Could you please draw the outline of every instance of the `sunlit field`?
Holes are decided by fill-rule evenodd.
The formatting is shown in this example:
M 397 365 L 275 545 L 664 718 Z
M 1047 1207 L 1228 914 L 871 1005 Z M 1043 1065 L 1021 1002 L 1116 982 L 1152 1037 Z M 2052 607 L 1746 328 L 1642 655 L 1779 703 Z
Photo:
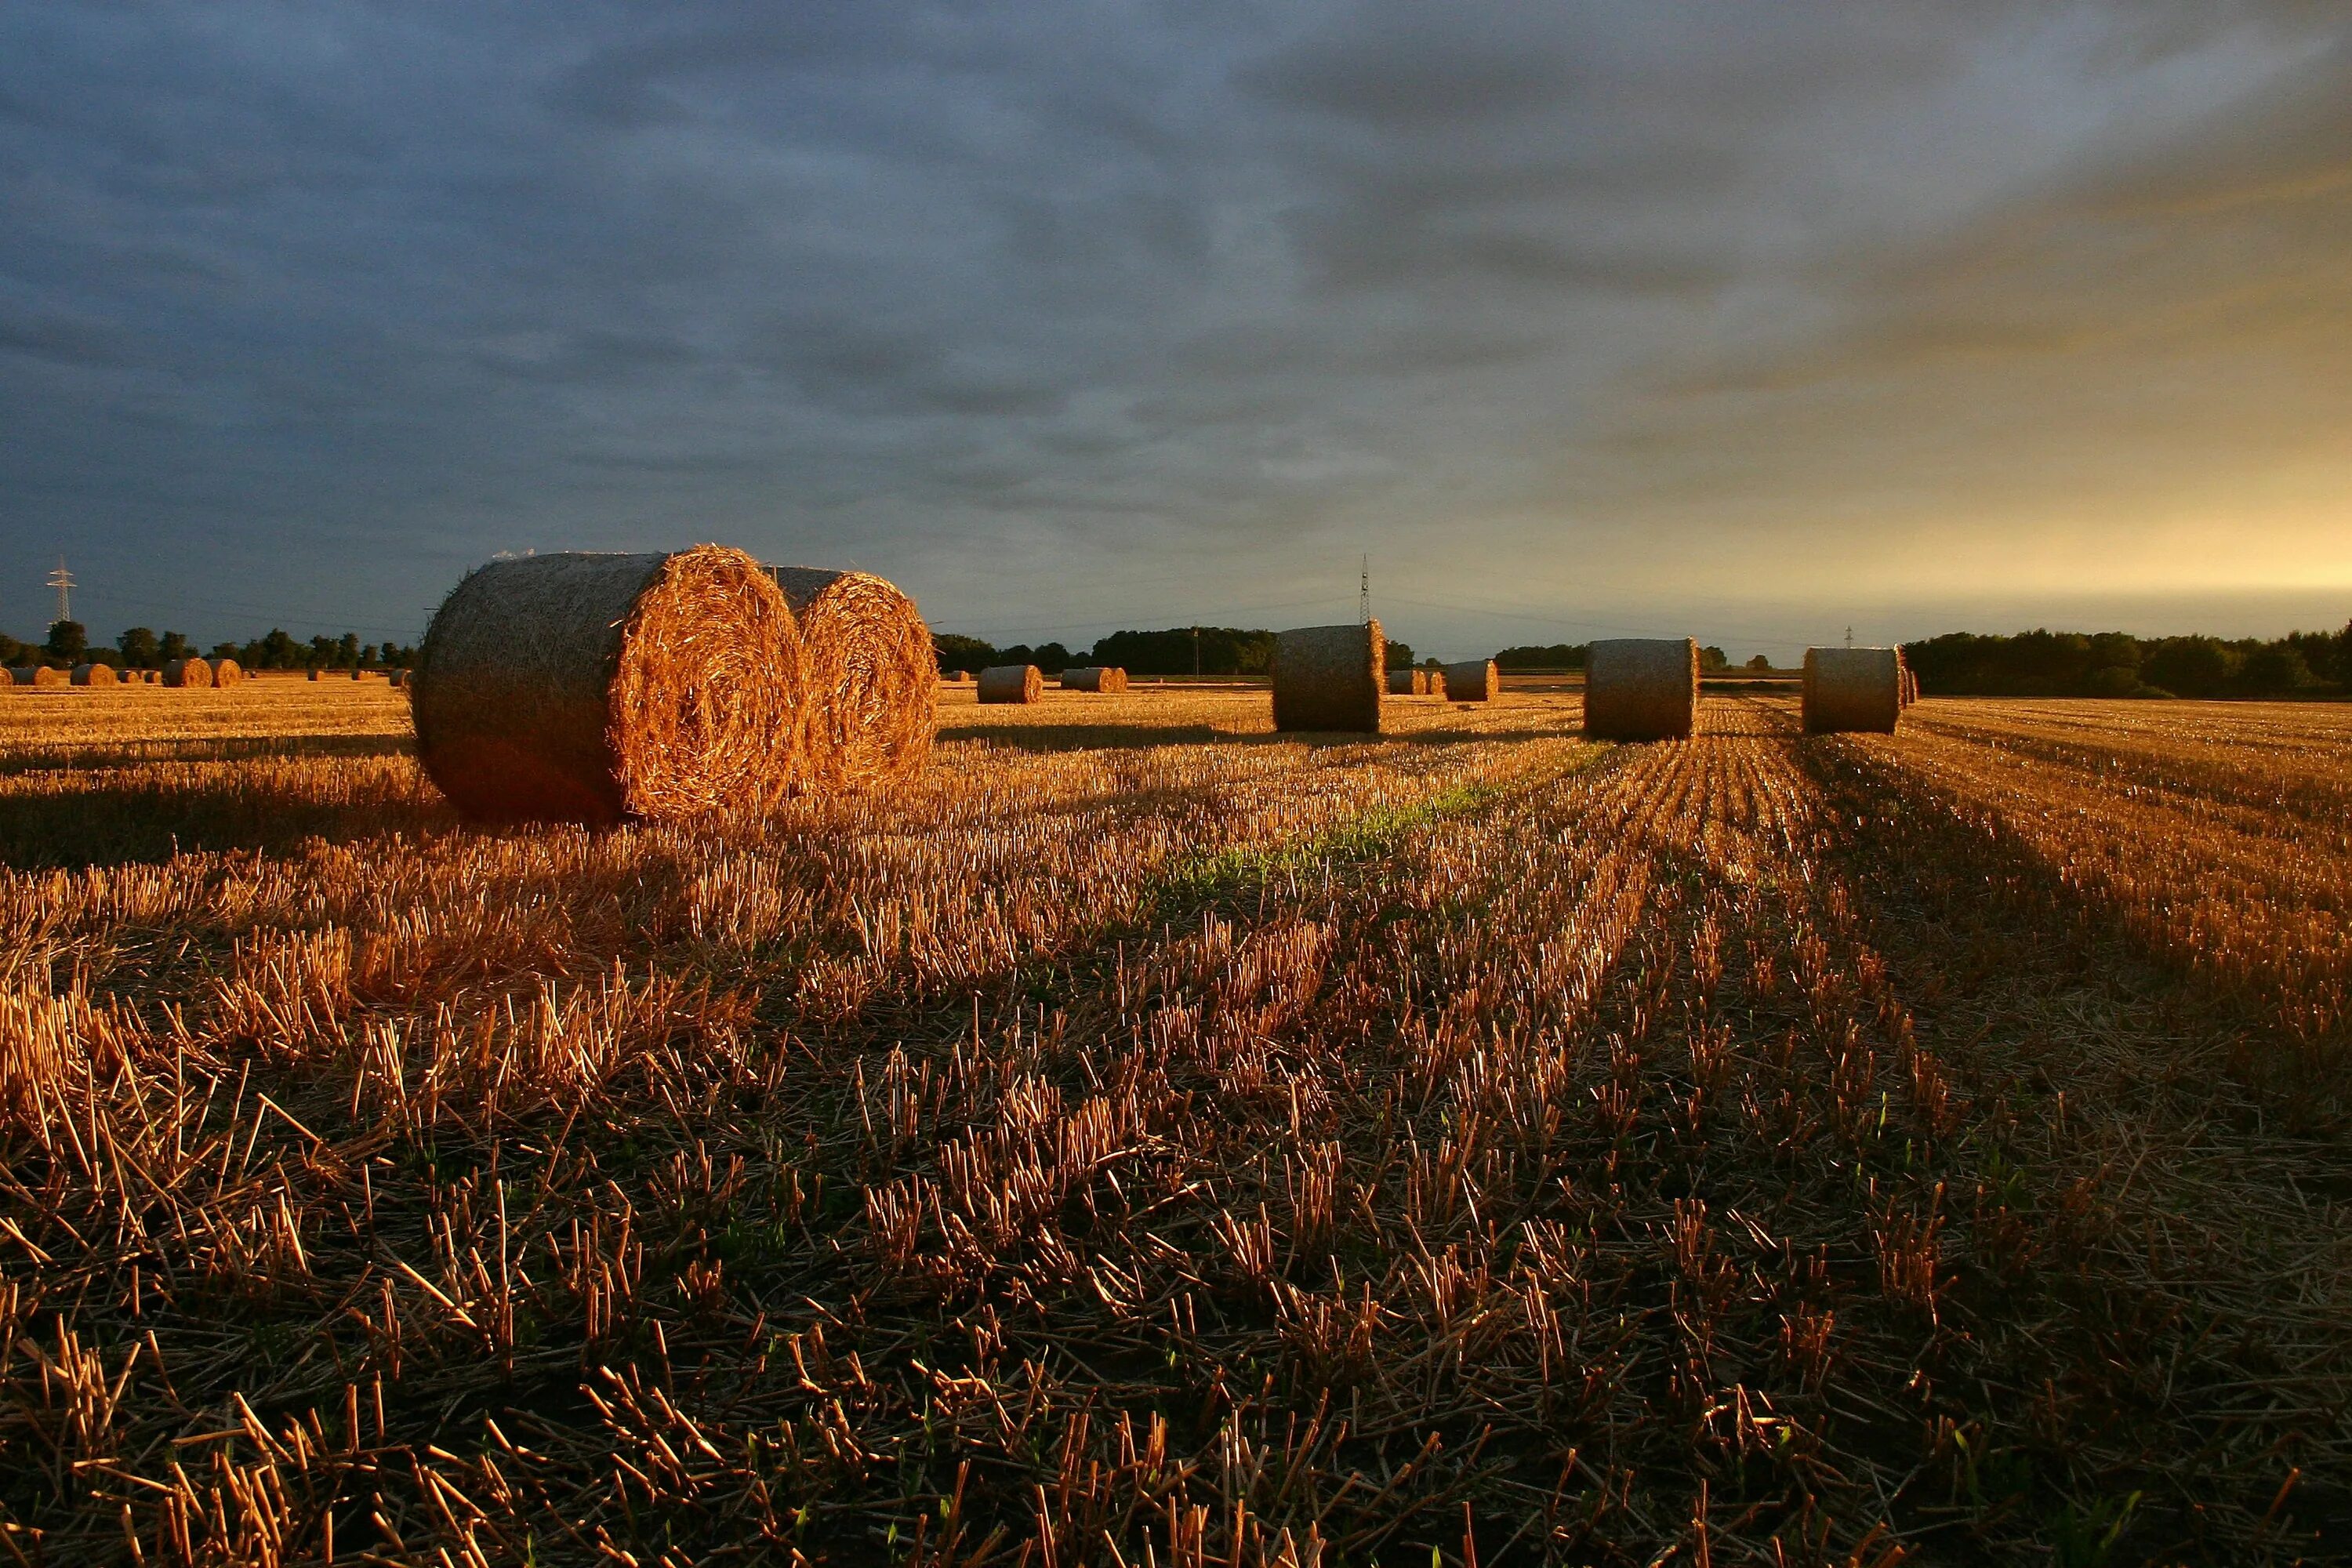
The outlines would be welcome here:
M 908 790 L 699 829 L 479 831 L 460 826 L 414 764 L 404 695 L 387 687 L 264 681 L 225 691 L 0 691 L 0 1553 L 12 1562 L 531 1563 L 1349 1564 L 2295 1562 L 2352 1555 L 2352 706 L 1927 700 L 1895 737 L 1802 737 L 1786 697 L 1709 697 L 1702 737 L 1653 747 L 1586 743 L 1573 691 L 1513 691 L 1490 708 L 1395 698 L 1382 739 L 1278 737 L 1264 691 L 1166 689 L 985 710 L 944 689 L 934 762 Z

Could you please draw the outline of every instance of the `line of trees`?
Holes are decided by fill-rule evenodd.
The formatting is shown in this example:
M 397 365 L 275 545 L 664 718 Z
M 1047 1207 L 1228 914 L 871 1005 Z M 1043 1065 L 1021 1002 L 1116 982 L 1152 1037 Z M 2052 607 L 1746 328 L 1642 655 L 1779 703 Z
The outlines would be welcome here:
M 998 665 L 1034 664 L 1047 674 L 1057 674 L 1073 665 L 1122 668 L 1133 675 L 1178 676 L 1261 676 L 1269 670 L 1276 634 L 1270 630 L 1202 626 L 1149 631 L 1121 630 L 1098 639 L 1081 657 L 1058 642 L 997 646 L 978 638 L 950 633 L 934 634 L 935 649 L 941 670 L 974 671 Z M 1387 646 L 1387 664 L 1390 668 L 1410 668 L 1414 659 L 1411 645 L 1391 639 Z
M 2232 698 L 2327 697 L 2352 688 L 2352 623 L 2341 632 L 2297 632 L 2273 640 L 2188 636 L 2144 640 L 2124 633 L 2090 634 L 2039 630 L 2010 636 L 1954 633 L 1905 645 L 1906 657 L 1926 693 L 1945 695 Z
M 1504 648 L 1494 657 L 1499 669 L 1506 671 L 1552 671 L 1585 668 L 1589 655 L 1589 644 L 1557 644 L 1553 645 L 1525 645 Z M 1700 648 L 1701 668 L 1706 673 L 1729 669 L 1730 659 L 1723 648 L 1710 645 Z
M 86 662 L 109 664 L 120 668 L 157 668 L 176 660 L 198 656 L 233 659 L 247 669 L 373 668 L 406 668 L 415 663 L 415 647 L 392 643 L 362 643 L 353 632 L 336 637 L 318 636 L 302 642 L 280 628 L 246 643 L 220 642 L 202 651 L 182 632 L 135 626 L 121 632 L 112 647 L 90 644 L 85 626 L 73 620 L 53 623 L 44 642 L 31 645 L 0 634 L 0 665 L 47 664 L 62 668 Z

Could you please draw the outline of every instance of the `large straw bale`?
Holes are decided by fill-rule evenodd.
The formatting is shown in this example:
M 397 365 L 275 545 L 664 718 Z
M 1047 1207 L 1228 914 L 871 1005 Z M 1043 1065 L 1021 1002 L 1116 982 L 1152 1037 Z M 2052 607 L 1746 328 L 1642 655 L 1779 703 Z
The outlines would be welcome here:
M 1444 693 L 1449 700 L 1459 702 L 1490 701 L 1499 694 L 1499 674 L 1494 659 L 1457 662 L 1443 668 Z
M 1041 701 L 1045 691 L 1043 672 L 1034 665 L 989 667 L 981 671 L 977 679 L 977 700 L 982 704 L 1028 704 Z
M 1062 689 L 1110 694 L 1122 693 L 1129 689 L 1128 676 L 1122 667 L 1074 667 L 1064 671 L 1061 679 Z
M 235 658 L 222 658 L 208 661 L 212 667 L 215 687 L 224 687 L 240 683 L 245 678 L 245 672 Z
M 788 566 L 770 569 L 790 603 L 800 635 L 808 707 L 803 742 L 807 782 L 817 789 L 867 788 L 894 783 L 921 767 L 931 751 L 937 658 L 930 631 L 911 597 L 880 576 L 860 572 Z
M 184 658 L 170 661 L 163 668 L 163 686 L 178 688 L 210 688 L 214 682 L 211 664 L 202 658 Z
M 800 640 L 785 594 L 754 558 L 738 550 L 706 544 L 669 554 L 555 553 L 495 561 L 469 574 L 436 610 L 417 656 L 412 697 L 419 757 L 435 784 L 470 818 L 500 822 L 551 820 L 609 825 L 628 819 L 670 820 L 770 806 L 799 779 L 805 692 Z
M 1699 689 L 1699 654 L 1694 638 L 1654 639 L 1602 639 L 1590 645 L 1586 668 L 1584 729 L 1589 737 L 1626 741 L 1645 741 L 1688 737 L 1696 728 Z
M 1377 619 L 1366 623 L 1292 629 L 1277 633 L 1272 663 L 1274 723 L 1277 731 L 1381 732 L 1385 689 L 1385 638 Z
M 79 687 L 112 687 L 118 684 L 118 677 L 112 667 L 104 663 L 90 662 L 76 666 L 70 673 L 70 684 Z
M 16 668 L 11 672 L 15 684 L 37 688 L 63 688 L 72 685 L 70 672 L 47 665 L 37 665 Z
M 1854 732 L 1895 733 L 1900 720 L 1903 668 L 1898 650 L 1889 647 L 1815 647 L 1807 649 L 1802 671 L 1802 722 L 1808 733 Z

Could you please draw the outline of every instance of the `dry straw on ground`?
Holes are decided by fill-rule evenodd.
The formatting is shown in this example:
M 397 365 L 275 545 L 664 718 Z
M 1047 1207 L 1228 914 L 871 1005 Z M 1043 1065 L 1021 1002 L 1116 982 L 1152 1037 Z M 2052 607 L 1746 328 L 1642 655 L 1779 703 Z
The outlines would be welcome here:
M 1499 678 L 1496 663 L 1491 659 L 1453 663 L 1443 668 L 1444 691 L 1448 700 L 1458 702 L 1491 700 L 1499 694 Z
M 1898 651 L 1891 647 L 1814 647 L 1805 653 L 1802 687 L 1802 721 L 1807 732 L 1895 732 L 1901 715 L 1904 669 Z
M 92 662 L 76 666 L 70 675 L 71 685 L 81 687 L 111 687 L 118 684 L 118 677 L 112 667 L 105 664 Z
M 214 684 L 212 667 L 202 658 L 184 658 L 168 662 L 163 668 L 163 685 L 176 688 L 209 688 Z
M 1041 701 L 1044 692 L 1043 672 L 1034 665 L 991 667 L 979 672 L 977 700 L 982 704 L 1026 704 Z
M 671 554 L 559 553 L 494 562 L 469 574 L 436 611 L 419 654 L 413 696 L 419 757 L 434 781 L 466 815 L 485 821 L 562 820 L 604 826 L 633 818 L 667 820 L 770 806 L 800 774 L 804 684 L 800 640 L 785 594 L 751 555 L 709 544 Z
M 937 658 L 929 629 L 910 597 L 883 578 L 866 573 L 791 566 L 770 569 L 790 604 L 799 630 L 808 708 L 803 741 L 805 779 L 817 789 L 862 788 L 898 782 L 920 767 L 930 752 Z
M 1062 689 L 1109 694 L 1123 693 L 1129 689 L 1128 677 L 1124 668 L 1118 667 L 1074 667 L 1064 671 L 1061 679 Z
M 1366 623 L 1292 629 L 1277 634 L 1272 666 L 1274 722 L 1276 730 L 1381 732 L 1382 719 L 1381 702 L 1385 689 L 1385 639 L 1377 619 Z
M 1698 705 L 1699 663 L 1695 639 L 1605 639 L 1591 644 L 1588 654 L 1583 721 L 1587 735 L 1600 740 L 1643 741 L 1688 737 L 1695 730 Z

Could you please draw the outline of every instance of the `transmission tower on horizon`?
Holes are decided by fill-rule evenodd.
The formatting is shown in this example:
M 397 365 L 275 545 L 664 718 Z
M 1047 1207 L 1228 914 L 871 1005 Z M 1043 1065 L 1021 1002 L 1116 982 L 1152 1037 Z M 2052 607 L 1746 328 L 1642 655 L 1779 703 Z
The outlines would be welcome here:
M 58 567 L 47 576 L 47 585 L 54 589 L 58 596 L 58 622 L 68 622 L 71 620 L 69 595 L 72 587 L 76 585 L 76 580 L 67 568 L 65 557 L 60 553 Z
M 1361 555 L 1360 566 L 1360 624 L 1369 625 L 1372 619 L 1370 595 L 1369 582 L 1369 552 Z

